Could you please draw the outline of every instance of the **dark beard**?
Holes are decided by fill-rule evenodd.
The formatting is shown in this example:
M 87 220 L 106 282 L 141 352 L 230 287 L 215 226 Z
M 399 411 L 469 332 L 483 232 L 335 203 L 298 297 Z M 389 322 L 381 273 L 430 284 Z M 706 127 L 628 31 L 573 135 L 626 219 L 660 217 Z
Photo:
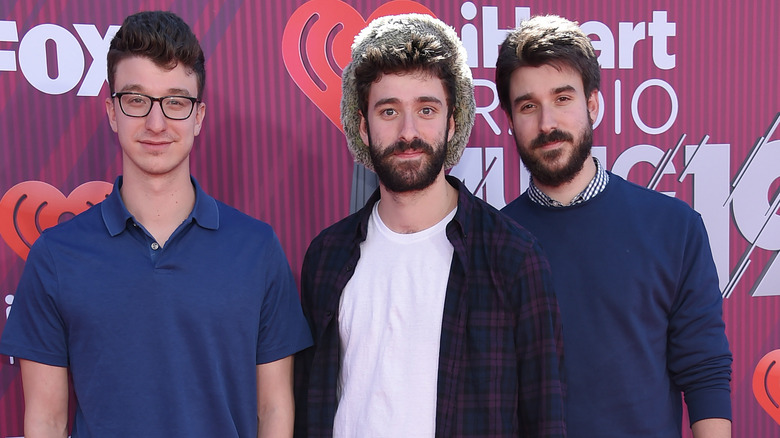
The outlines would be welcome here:
M 398 141 L 381 153 L 370 145 L 369 150 L 374 169 L 383 185 L 391 192 L 399 193 L 422 190 L 430 186 L 434 182 L 441 171 L 446 157 L 446 141 L 441 143 L 434 149 L 431 145 L 420 139 L 416 139 L 410 142 Z M 394 153 L 406 151 L 410 149 L 424 152 L 428 157 L 421 162 L 403 162 L 399 163 L 391 158 Z
M 545 186 L 558 187 L 571 181 L 581 171 L 586 160 L 590 154 L 593 139 L 591 126 L 587 125 L 581 133 L 580 141 L 575 144 L 572 134 L 556 129 L 548 133 L 543 133 L 533 140 L 528 151 L 517 144 L 517 138 L 515 137 L 516 145 L 522 161 L 536 181 Z M 532 153 L 538 146 L 557 141 L 570 141 L 574 146 L 574 150 L 568 160 L 562 168 L 556 169 L 551 168 L 546 164 L 557 159 L 565 152 L 559 149 L 543 153 L 539 158 Z

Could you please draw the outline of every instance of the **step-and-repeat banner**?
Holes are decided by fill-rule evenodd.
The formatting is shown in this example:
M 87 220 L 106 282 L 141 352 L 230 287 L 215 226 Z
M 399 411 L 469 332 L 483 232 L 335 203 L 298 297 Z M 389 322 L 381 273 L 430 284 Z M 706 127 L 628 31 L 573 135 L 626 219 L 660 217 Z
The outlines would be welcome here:
M 356 32 L 376 16 L 410 11 L 431 13 L 453 26 L 465 44 L 474 78 L 478 104 L 476 125 L 461 163 L 451 171 L 478 195 L 500 209 L 528 186 L 504 115 L 499 107 L 494 80 L 496 53 L 508 30 L 532 14 L 555 13 L 577 20 L 592 38 L 603 70 L 600 113 L 596 121 L 594 154 L 612 171 L 632 181 L 686 201 L 701 213 L 707 226 L 720 278 L 728 336 L 734 356 L 733 375 L 734 435 L 742 437 L 780 437 L 780 258 L 780 79 L 780 35 L 777 29 L 778 3 L 772 0 L 687 2 L 595 0 L 591 1 L 489 0 L 348 1 L 156 0 L 109 2 L 96 0 L 5 0 L 0 3 L 0 311 L 0 331 L 13 307 L 14 292 L 30 246 L 43 229 L 68 219 L 103 198 L 121 167 L 120 149 L 106 119 L 104 103 L 107 94 L 105 54 L 110 40 L 125 16 L 143 9 L 173 10 L 190 23 L 205 49 L 208 73 L 204 99 L 209 110 L 192 154 L 192 172 L 208 192 L 249 214 L 274 225 L 294 270 L 298 273 L 307 244 L 319 231 L 348 213 L 354 168 L 339 125 L 340 72 L 349 60 L 349 47 Z M 18 361 L 4 356 L 0 358 L 0 437 L 22 436 L 23 398 Z

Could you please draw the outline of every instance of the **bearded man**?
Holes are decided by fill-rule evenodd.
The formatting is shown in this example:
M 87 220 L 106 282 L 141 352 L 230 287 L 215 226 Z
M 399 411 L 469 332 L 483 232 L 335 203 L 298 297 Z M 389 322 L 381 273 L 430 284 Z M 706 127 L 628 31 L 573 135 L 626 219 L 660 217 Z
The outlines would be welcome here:
M 460 181 L 444 173 L 459 161 L 474 122 L 475 106 L 472 80 L 464 49 L 453 29 L 431 16 L 411 14 L 376 19 L 358 35 L 352 49 L 352 61 L 343 72 L 342 119 L 349 148 L 356 161 L 377 172 L 380 186 L 362 209 L 323 231 L 309 246 L 302 269 L 302 304 L 314 337 L 314 346 L 299 353 L 295 361 L 296 435 L 303 437 L 564 437 L 561 327 L 547 262 L 533 236 L 469 192 Z
M 598 114 L 599 64 L 589 38 L 574 22 L 555 16 L 538 16 L 524 22 L 507 37 L 500 50 L 496 68 L 496 83 L 501 105 L 509 119 L 519 155 L 531 174 L 530 188 L 502 211 L 538 237 L 550 261 L 563 322 L 568 390 L 566 401 L 568 436 L 612 438 L 633 437 L 681 437 L 682 425 L 681 392 L 685 397 L 694 438 L 729 437 L 731 428 L 730 379 L 732 358 L 725 333 L 718 279 L 705 229 L 700 215 L 681 201 L 628 182 L 606 170 L 591 154 L 593 122 Z

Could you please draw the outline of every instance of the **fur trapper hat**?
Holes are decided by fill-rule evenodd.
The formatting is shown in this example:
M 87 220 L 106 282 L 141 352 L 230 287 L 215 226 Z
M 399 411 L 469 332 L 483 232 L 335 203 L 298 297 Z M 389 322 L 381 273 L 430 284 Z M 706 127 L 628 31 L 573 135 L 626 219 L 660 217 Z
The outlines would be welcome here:
M 357 35 L 352 46 L 352 61 L 343 71 L 342 82 L 341 119 L 348 145 L 355 161 L 373 170 L 369 149 L 360 136 L 360 126 L 361 118 L 355 71 L 361 63 L 367 62 L 366 52 L 370 49 L 378 48 L 384 56 L 414 58 L 419 64 L 417 68 L 425 69 L 428 64 L 445 63 L 444 68 L 451 70 L 456 82 L 454 101 L 454 110 L 455 130 L 447 145 L 447 154 L 443 168 L 448 169 L 457 164 L 467 144 L 475 119 L 475 102 L 471 69 L 467 66 L 466 51 L 453 28 L 432 16 L 421 14 L 403 14 L 376 18 Z M 434 41 L 435 51 L 429 47 L 410 44 L 410 41 Z

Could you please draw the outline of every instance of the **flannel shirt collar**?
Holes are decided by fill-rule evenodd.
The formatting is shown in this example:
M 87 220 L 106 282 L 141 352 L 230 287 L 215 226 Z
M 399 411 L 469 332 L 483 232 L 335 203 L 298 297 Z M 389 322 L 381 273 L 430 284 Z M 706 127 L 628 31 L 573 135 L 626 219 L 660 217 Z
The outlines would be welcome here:
M 470 224 L 469 220 L 473 202 L 470 198 L 470 193 L 459 179 L 453 176 L 445 175 L 446 181 L 458 191 L 458 204 L 456 213 L 454 219 L 447 225 L 448 235 L 452 241 L 450 229 L 453 223 L 460 237 L 465 237 L 466 233 Z M 366 239 L 367 234 L 368 222 L 374 205 L 381 197 L 379 188 L 377 188 L 362 208 L 358 211 L 359 221 L 359 225 L 356 230 L 355 243 L 358 244 Z

